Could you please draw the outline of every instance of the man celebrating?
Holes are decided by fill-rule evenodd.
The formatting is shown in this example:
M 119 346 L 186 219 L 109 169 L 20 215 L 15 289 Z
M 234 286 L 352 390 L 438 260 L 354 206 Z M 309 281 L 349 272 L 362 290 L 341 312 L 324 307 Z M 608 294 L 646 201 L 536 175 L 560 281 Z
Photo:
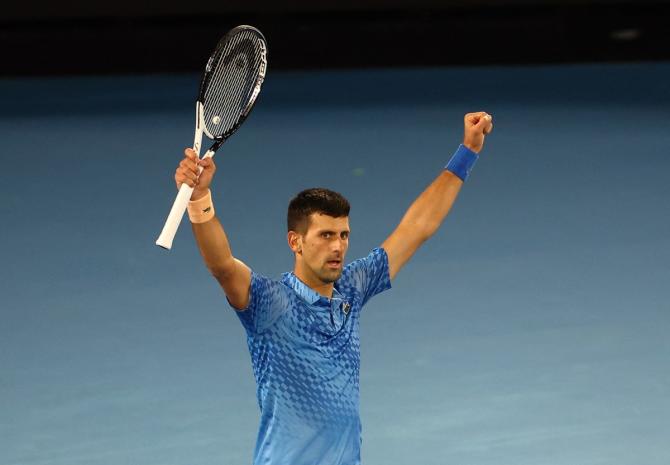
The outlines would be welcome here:
M 373 296 L 391 287 L 390 282 L 423 242 L 434 234 L 448 213 L 493 127 L 491 116 L 484 112 L 465 114 L 464 140 L 443 171 L 412 204 L 393 233 L 367 256 L 344 266 L 349 236 L 349 202 L 341 195 L 328 189 L 316 188 L 300 192 L 290 202 L 287 215 L 288 243 L 295 256 L 294 270 L 276 281 L 256 273 L 232 254 L 224 229 L 216 217 L 209 189 L 216 167 L 212 158 L 198 160 L 194 151 L 188 148 L 174 175 L 178 189 L 183 182 L 194 188 L 188 210 L 196 240 L 207 267 L 220 284 L 246 331 L 248 347 L 251 355 L 261 415 L 253 465 L 354 465 L 360 463 L 361 428 L 359 412 L 359 372 L 360 362 L 359 319 L 362 306 Z M 198 166 L 203 168 L 198 177 Z

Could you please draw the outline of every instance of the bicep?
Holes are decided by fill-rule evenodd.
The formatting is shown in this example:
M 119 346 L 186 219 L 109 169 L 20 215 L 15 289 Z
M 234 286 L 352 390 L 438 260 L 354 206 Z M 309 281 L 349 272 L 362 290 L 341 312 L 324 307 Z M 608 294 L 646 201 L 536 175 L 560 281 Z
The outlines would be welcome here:
M 390 278 L 394 279 L 395 276 L 405 264 L 413 255 L 423 242 L 420 238 L 405 226 L 404 227 L 401 223 L 383 243 L 382 247 L 386 252 L 388 257 L 389 271 Z
M 231 271 L 225 275 L 215 276 L 224 291 L 229 302 L 237 310 L 243 310 L 247 308 L 249 304 L 251 279 L 251 269 L 244 263 L 240 260 L 234 258 L 235 265 Z

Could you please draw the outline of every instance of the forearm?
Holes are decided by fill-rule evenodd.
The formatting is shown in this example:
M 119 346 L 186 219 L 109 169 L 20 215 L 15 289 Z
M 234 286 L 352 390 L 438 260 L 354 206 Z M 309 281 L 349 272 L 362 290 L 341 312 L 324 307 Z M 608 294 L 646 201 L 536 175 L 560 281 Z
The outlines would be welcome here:
M 462 180 L 449 171 L 443 170 L 439 176 L 426 188 L 412 204 L 403 217 L 398 227 L 403 229 L 413 236 L 420 242 L 425 241 L 436 232 L 449 212 L 458 195 L 463 184 Z
M 207 267 L 214 276 L 219 277 L 232 273 L 235 267 L 235 261 L 225 232 L 216 215 L 209 221 L 202 223 L 192 223 L 192 230 L 201 254 Z

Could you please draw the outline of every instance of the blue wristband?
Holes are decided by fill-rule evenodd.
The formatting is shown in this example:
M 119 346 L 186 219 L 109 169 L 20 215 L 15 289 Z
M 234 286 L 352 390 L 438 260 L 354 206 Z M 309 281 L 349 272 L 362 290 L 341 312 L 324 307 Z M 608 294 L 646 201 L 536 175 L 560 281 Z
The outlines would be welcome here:
M 464 181 L 466 180 L 472 169 L 475 163 L 479 158 L 478 154 L 461 144 L 445 167 L 445 169 L 449 171 Z

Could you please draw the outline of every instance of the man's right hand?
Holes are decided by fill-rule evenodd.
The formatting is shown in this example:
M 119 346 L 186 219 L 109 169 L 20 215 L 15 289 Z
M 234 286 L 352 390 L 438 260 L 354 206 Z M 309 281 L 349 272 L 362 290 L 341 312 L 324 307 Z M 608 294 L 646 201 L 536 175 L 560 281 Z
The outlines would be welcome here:
M 199 159 L 193 149 L 187 148 L 184 152 L 184 157 L 176 170 L 174 179 L 178 190 L 184 182 L 194 189 L 190 200 L 198 200 L 206 195 L 216 170 L 216 165 L 211 157 Z M 202 171 L 198 177 L 198 166 L 202 167 Z

